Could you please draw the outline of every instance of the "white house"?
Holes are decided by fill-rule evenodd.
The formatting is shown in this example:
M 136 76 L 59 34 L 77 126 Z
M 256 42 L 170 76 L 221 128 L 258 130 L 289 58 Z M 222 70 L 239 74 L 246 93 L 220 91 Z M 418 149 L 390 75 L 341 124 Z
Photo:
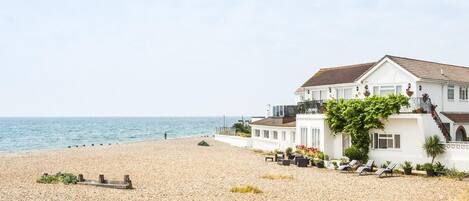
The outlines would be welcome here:
M 447 152 L 436 159 L 450 167 L 454 167 L 464 170 L 469 170 L 469 140 L 466 132 L 469 128 L 469 104 L 468 97 L 469 75 L 469 68 L 465 67 L 387 55 L 376 62 L 329 68 L 322 68 L 303 84 L 295 93 L 297 104 L 307 102 L 309 106 L 308 110 L 297 114 L 277 112 L 274 108 L 272 116 L 252 123 L 252 147 L 265 150 L 282 149 L 299 145 L 318 148 L 333 158 L 343 158 L 343 151 L 351 145 L 350 138 L 347 134 L 333 136 L 325 119 L 323 103 L 331 99 L 361 99 L 371 95 L 383 96 L 390 94 L 404 94 L 410 97 L 410 108 L 403 108 L 400 114 L 393 115 L 386 121 L 384 130 L 371 130 L 370 137 L 372 142 L 369 156 L 379 164 L 388 160 L 397 162 L 410 161 L 417 163 L 424 163 L 430 161 L 422 147 L 427 136 L 438 135 L 447 148 Z M 422 94 L 429 94 L 429 99 L 422 98 Z

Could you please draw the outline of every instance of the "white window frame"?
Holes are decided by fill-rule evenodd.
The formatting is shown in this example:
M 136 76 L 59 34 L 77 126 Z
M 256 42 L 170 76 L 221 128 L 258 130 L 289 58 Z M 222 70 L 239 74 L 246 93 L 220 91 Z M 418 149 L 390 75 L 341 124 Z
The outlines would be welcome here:
M 290 135 L 291 142 L 295 143 L 296 137 L 296 133 L 297 132 L 293 131 L 290 133 L 291 137 Z
M 459 86 L 459 100 L 463 102 L 467 102 L 468 100 L 468 87 L 466 86 Z
M 282 131 L 281 134 L 282 132 L 282 141 L 286 141 L 287 140 L 286 135 L 286 131 Z
M 395 95 L 402 94 L 403 94 L 402 87 L 402 85 L 398 84 L 395 84 L 391 85 L 379 85 L 373 86 L 373 95 L 380 96 L 383 90 L 383 88 L 389 88 L 386 90 L 390 91 L 391 90 L 395 91 L 391 94 L 397 94 Z M 389 93 L 388 95 L 390 95 Z
M 318 128 L 312 128 L 311 131 L 311 145 L 310 147 L 318 148 L 319 150 L 320 146 L 320 129 Z
M 450 101 L 454 101 L 455 99 L 455 86 L 453 85 L 448 85 L 447 88 L 447 100 Z M 452 98 L 450 98 L 450 97 L 450 92 L 451 90 Z
M 272 131 L 273 136 L 272 134 L 273 139 L 277 140 L 278 138 L 278 131 Z
M 269 139 L 270 135 L 270 131 L 268 130 L 263 130 L 263 136 L 265 139 Z
M 353 88 L 347 87 L 343 87 L 345 88 L 337 88 L 336 91 L 336 98 L 337 100 L 342 99 L 347 100 L 352 99 L 353 95 Z M 348 97 L 346 97 L 346 91 L 350 91 L 350 96 Z
M 308 132 L 308 128 L 304 127 L 301 127 L 300 130 L 300 145 L 308 146 L 307 145 L 307 140 Z
M 328 96 L 327 98 L 328 94 L 328 91 L 326 90 L 320 90 L 320 100 L 324 101 L 328 100 Z
M 375 150 L 400 150 L 402 146 L 401 143 L 401 134 L 378 133 L 373 133 L 371 134 L 370 135 L 371 142 L 370 144 L 371 148 Z M 386 140 L 386 145 L 382 147 L 380 147 L 380 140 Z M 392 144 L 392 147 L 390 147 L 390 144 Z
M 260 129 L 256 129 L 254 130 L 255 134 L 255 137 L 260 137 L 260 132 L 261 134 Z

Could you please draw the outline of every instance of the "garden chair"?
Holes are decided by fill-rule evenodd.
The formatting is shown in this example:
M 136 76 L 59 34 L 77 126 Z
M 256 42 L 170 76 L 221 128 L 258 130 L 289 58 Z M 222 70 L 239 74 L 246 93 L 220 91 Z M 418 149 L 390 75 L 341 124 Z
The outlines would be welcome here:
M 393 171 L 393 170 L 397 165 L 397 163 L 393 163 L 391 164 L 387 167 L 385 168 L 381 168 L 377 170 L 375 174 L 379 177 L 380 177 L 380 179 L 383 174 L 387 176 L 389 173 L 392 177 Z
M 372 172 L 374 163 L 374 160 L 368 160 L 368 162 L 363 166 L 360 167 L 355 171 L 359 174 L 357 175 L 361 175 L 365 172 Z
M 338 169 L 338 170 L 343 171 L 349 171 L 356 165 L 358 161 L 357 160 L 353 160 L 348 163 L 349 164 L 339 166 Z

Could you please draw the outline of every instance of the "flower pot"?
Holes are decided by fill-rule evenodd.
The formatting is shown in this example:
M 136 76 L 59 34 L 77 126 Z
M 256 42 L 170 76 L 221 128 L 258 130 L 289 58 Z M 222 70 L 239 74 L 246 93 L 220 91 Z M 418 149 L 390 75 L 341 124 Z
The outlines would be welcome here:
M 318 168 L 324 168 L 325 166 L 324 167 L 324 162 L 317 162 L 316 165 Z
M 432 169 L 427 169 L 426 171 L 426 175 L 430 177 L 436 176 L 435 173 L 436 172 Z
M 407 175 L 411 175 L 412 173 L 412 168 L 404 168 L 404 174 Z

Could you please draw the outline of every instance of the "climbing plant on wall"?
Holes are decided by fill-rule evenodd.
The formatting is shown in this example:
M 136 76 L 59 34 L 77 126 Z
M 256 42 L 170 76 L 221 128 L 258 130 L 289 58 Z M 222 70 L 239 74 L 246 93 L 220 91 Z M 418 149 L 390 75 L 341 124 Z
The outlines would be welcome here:
M 370 141 L 369 132 L 372 129 L 384 129 L 384 122 L 390 115 L 399 113 L 401 107 L 409 105 L 408 97 L 401 95 L 390 95 L 385 97 L 376 96 L 368 97 L 363 100 L 358 99 L 346 100 L 331 100 L 326 103 L 326 120 L 334 136 L 339 133 L 345 133 L 351 136 L 352 145 L 361 150 L 365 155 L 368 153 Z

